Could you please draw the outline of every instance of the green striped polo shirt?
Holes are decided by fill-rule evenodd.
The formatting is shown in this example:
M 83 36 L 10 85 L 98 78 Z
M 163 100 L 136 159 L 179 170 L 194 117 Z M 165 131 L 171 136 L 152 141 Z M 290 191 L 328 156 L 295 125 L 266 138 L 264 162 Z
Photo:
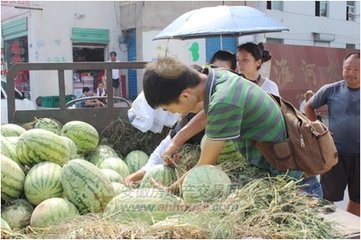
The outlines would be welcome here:
M 208 80 L 213 82 L 213 90 L 209 90 L 209 96 L 204 96 L 210 100 L 206 112 L 208 116 L 206 131 L 206 136 L 211 139 L 216 140 L 226 140 L 231 139 L 236 140 L 241 153 L 251 164 L 266 168 L 270 167 L 255 146 L 255 141 L 266 142 L 279 142 L 287 138 L 286 128 L 282 113 L 277 104 L 266 92 L 255 84 L 227 70 L 213 69 L 208 76 Z M 210 87 L 211 83 L 206 85 Z

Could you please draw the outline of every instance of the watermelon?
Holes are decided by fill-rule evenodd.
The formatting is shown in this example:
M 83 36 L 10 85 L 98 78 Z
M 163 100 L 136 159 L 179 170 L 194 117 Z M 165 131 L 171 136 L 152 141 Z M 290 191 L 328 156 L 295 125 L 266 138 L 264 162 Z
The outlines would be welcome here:
M 201 165 L 193 168 L 189 171 L 183 181 L 181 189 L 182 189 L 183 198 L 185 203 L 192 203 L 211 202 L 222 197 L 226 197 L 229 193 L 231 189 L 231 181 L 227 174 L 219 168 L 215 166 L 209 165 Z
M 8 223 L 2 218 L 1 219 L 1 230 L 10 231 L 8 232 L 12 231 L 12 230 Z
M 47 130 L 41 129 L 32 129 L 27 131 L 20 136 L 16 146 L 19 161 L 24 164 L 33 165 L 45 161 L 53 162 L 57 164 L 62 165 L 67 162 L 70 158 L 70 150 L 68 144 L 59 136 Z
M 123 182 L 123 178 L 115 171 L 111 169 L 100 169 L 103 174 L 112 182 Z
M 162 165 L 157 165 L 145 174 L 140 184 L 140 188 L 150 188 L 154 187 L 154 186 L 151 181 L 152 178 L 164 186 L 170 186 L 177 178 L 174 168 L 160 164 Z
M 102 160 L 109 157 L 118 157 L 118 156 L 114 149 L 108 145 L 100 144 L 93 150 L 87 154 L 86 158 L 87 160 L 95 165 L 96 165 Z
M 7 124 L 1 125 L 1 135 L 5 137 L 17 137 L 19 136 L 26 131 L 24 128 L 18 125 L 9 123 Z
M 69 122 L 68 122 L 63 126 L 61 130 L 63 134 L 73 140 L 77 147 L 78 153 L 86 153 L 96 148 L 98 144 L 99 140 L 99 135 L 96 129 L 91 125 L 85 122 L 79 121 L 71 121 Z
M 61 123 L 54 119 L 48 118 L 40 118 L 35 121 L 34 128 L 40 129 L 44 129 L 52 132 L 58 135 L 60 135 L 61 131 L 62 125 Z
M 5 137 L 9 142 L 13 144 L 13 145 L 15 148 L 18 141 L 19 137 L 17 136 L 13 136 L 9 137 Z
M 100 160 L 96 166 L 101 169 L 110 169 L 116 171 L 121 177 L 123 179 L 129 175 L 131 174 L 127 165 L 121 158 L 117 157 L 107 157 L 107 158 Z
M 223 163 L 225 161 L 241 161 L 245 163 L 246 165 L 246 162 L 239 150 L 236 142 L 232 140 L 226 140 L 223 147 L 217 162 L 219 164 Z M 203 149 L 205 140 L 206 139 L 206 135 L 204 135 L 201 141 L 201 150 Z
M 184 209 L 183 201 L 178 197 L 168 192 L 159 189 L 149 188 L 144 188 L 140 189 L 135 189 L 121 193 L 112 199 L 108 204 L 104 212 L 104 217 L 110 219 L 110 221 L 123 222 L 142 221 L 151 224 L 155 221 L 162 220 L 171 215 L 182 212 Z
M 62 197 L 63 191 L 60 179 L 62 168 L 60 165 L 50 162 L 43 162 L 33 166 L 25 177 L 24 190 L 26 198 L 34 205 L 38 205 L 41 202 L 49 198 L 58 197 Z
M 77 153 L 77 147 L 73 140 L 72 140 L 69 138 L 65 136 L 60 136 L 60 138 L 64 140 L 67 143 L 70 150 L 70 159 L 73 159 L 78 157 L 79 155 Z
M 52 225 L 57 224 L 60 222 L 64 222 L 72 219 L 79 215 L 79 213 L 77 209 L 72 203 L 65 199 L 61 198 L 50 198 L 40 203 L 34 210 L 31 216 L 30 222 L 30 226 L 34 228 L 43 228 L 48 227 Z
M 127 154 L 125 161 L 130 171 L 130 173 L 133 173 L 137 171 L 143 167 L 147 162 L 149 158 L 149 156 L 144 152 L 140 150 L 134 150 Z
M 15 199 L 20 197 L 23 192 L 24 186 L 25 174 L 21 167 L 14 161 L 7 157 L 1 154 L 0 153 L 1 169 L 1 198 L 6 199 Z
M 73 159 L 63 166 L 61 177 L 61 181 L 64 191 L 64 196 L 77 207 L 80 213 L 96 212 L 100 212 L 105 208 L 107 204 L 115 195 L 113 187 L 109 179 L 103 174 L 99 168 L 83 159 Z
M 1 146 L 1 154 L 5 155 L 6 156 L 19 164 L 21 164 L 18 158 L 15 145 L 8 140 L 7 137 L 0 136 Z
M 129 191 L 129 188 L 125 185 L 121 183 L 117 182 L 112 182 L 112 185 L 114 189 L 115 193 L 115 195 L 117 195 L 123 192 Z
M 30 225 L 30 218 L 32 213 L 34 209 L 34 206 L 26 200 L 24 199 L 18 199 L 11 201 L 8 206 L 3 207 L 1 213 L 2 218 L 9 224 L 12 229 L 21 229 Z

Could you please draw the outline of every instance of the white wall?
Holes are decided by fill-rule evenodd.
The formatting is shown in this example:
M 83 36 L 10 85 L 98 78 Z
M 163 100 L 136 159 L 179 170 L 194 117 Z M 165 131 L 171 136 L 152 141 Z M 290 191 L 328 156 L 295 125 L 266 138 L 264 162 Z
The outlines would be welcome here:
M 120 60 L 125 60 L 125 53 L 120 51 L 118 41 L 118 37 L 121 31 L 116 14 L 119 10 L 118 3 L 114 2 L 93 1 L 89 2 L 81 1 L 76 2 L 42 1 L 37 2 L 32 2 L 33 5 L 43 8 L 43 11 L 32 11 L 29 17 L 29 29 L 28 33 L 29 55 L 29 62 L 38 63 L 48 63 L 73 62 L 72 49 L 71 32 L 73 27 L 109 29 L 110 42 L 105 49 L 105 61 L 109 58 L 108 53 L 111 51 L 116 51 Z M 57 81 L 57 71 L 31 71 L 30 76 L 30 88 L 34 100 L 39 96 L 58 95 L 59 93 Z M 65 71 L 65 82 L 66 94 L 72 94 L 73 90 L 72 79 L 72 71 Z M 78 19 L 73 15 L 81 14 L 85 16 Z
M 317 45 L 336 48 L 345 48 L 346 43 L 356 44 L 356 48 L 360 48 L 360 22 L 358 17 L 356 22 L 350 21 L 345 22 L 346 5 L 346 1 L 329 1 L 329 17 L 318 17 L 314 16 L 315 11 L 314 8 L 314 1 L 284 1 L 284 11 L 272 10 L 265 10 L 266 14 L 281 22 L 291 30 L 289 32 L 275 33 L 267 34 L 267 37 L 284 39 L 284 44 L 307 45 L 311 46 L 315 45 L 312 32 L 326 33 L 335 34 L 335 40 L 329 43 L 323 43 Z

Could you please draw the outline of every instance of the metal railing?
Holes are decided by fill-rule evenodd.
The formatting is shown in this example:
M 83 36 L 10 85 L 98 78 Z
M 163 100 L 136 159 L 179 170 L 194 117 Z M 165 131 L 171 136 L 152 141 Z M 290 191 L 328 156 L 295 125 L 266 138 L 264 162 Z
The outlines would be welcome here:
M 63 123 L 73 120 L 78 120 L 87 122 L 91 124 L 100 131 L 113 120 L 119 117 L 128 121 L 127 114 L 128 107 L 114 108 L 114 99 L 112 85 L 112 69 L 143 69 L 148 62 L 80 62 L 78 63 L 20 63 L 16 64 L 10 68 L 7 74 L 8 97 L 7 101 L 8 107 L 8 122 L 21 124 L 33 121 L 36 118 L 42 118 L 44 117 L 53 118 Z M 15 96 L 14 91 L 8 91 L 15 88 L 14 78 L 18 72 L 23 70 L 34 71 L 38 71 L 57 70 L 58 74 L 59 100 L 59 108 L 54 109 L 22 110 L 15 110 Z M 107 106 L 100 108 L 72 109 L 67 108 L 65 90 L 65 70 L 90 70 L 107 70 L 106 82 L 107 90 Z M 31 81 L 36 81 L 36 79 L 31 79 Z

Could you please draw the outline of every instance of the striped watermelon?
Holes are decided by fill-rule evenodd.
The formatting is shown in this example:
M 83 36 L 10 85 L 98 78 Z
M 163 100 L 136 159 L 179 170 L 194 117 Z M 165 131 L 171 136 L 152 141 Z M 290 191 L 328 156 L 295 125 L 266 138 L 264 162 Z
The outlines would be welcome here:
M 24 199 L 18 199 L 11 201 L 8 205 L 2 208 L 1 215 L 4 220 L 9 224 L 11 228 L 16 229 L 14 228 L 21 229 L 30 225 L 30 218 L 32 213 L 34 209 L 34 206 L 26 200 Z
M 217 162 L 217 164 L 220 164 L 224 162 L 225 161 L 241 161 L 246 163 L 245 159 L 244 158 L 241 153 L 240 153 L 236 142 L 232 140 L 226 140 L 223 147 Z M 201 141 L 201 150 L 203 149 L 205 140 L 206 139 L 206 135 L 204 135 Z
M 114 197 L 115 193 L 112 185 L 109 179 L 103 174 L 99 168 L 83 159 L 73 159 L 63 166 L 61 177 L 61 182 L 64 190 L 64 194 L 78 209 L 81 213 L 96 212 L 100 212 L 105 208 L 107 203 Z
M 1 198 L 6 200 L 7 199 L 15 199 L 20 197 L 23 192 L 24 186 L 25 175 L 23 170 L 22 169 L 16 162 L 5 156 L 1 154 L 0 153 L 1 169 Z
M 115 192 L 115 196 L 120 194 L 120 193 L 129 191 L 130 189 L 125 185 L 121 183 L 117 182 L 112 182 L 112 186 L 113 186 Z
M 58 135 L 60 135 L 61 131 L 63 125 L 61 123 L 54 119 L 48 118 L 40 118 L 35 121 L 34 128 L 40 129 L 44 129 L 52 132 Z
M 147 162 L 149 158 L 149 156 L 144 152 L 140 150 L 134 150 L 127 154 L 125 161 L 130 171 L 130 173 L 133 173 L 137 171 L 143 167 Z
M 96 166 L 101 169 L 111 169 L 117 172 L 121 177 L 123 179 L 129 175 L 130 175 L 130 171 L 127 165 L 121 158 L 117 157 L 107 157 L 106 159 L 100 160 Z
M 7 124 L 1 125 L 1 135 L 5 137 L 10 137 L 15 136 L 15 137 L 19 136 L 26 131 L 24 128 L 18 125 L 9 123 Z
M 191 169 L 186 176 L 182 184 L 182 192 L 185 203 L 193 203 L 210 202 L 228 195 L 230 190 L 231 185 L 231 181 L 225 172 L 215 166 L 209 165 L 200 165 L 202 166 L 197 166 Z
M 167 217 L 183 211 L 183 203 L 180 198 L 168 192 L 159 189 L 149 188 L 143 188 L 141 189 L 135 189 L 121 193 L 112 199 L 108 204 L 104 212 L 104 217 L 108 218 L 112 221 L 122 222 L 143 221 L 151 224 L 156 221 L 162 220 Z
M 62 133 L 66 136 L 73 140 L 77 147 L 78 152 L 81 153 L 86 153 L 96 148 L 99 142 L 99 135 L 96 129 L 91 125 L 85 122 L 79 121 L 70 121 L 65 124 L 62 129 Z
M 19 164 L 21 164 L 21 163 L 18 159 L 18 158 L 16 150 L 16 145 L 15 145 L 8 140 L 7 137 L 0 136 L 1 146 L 1 154 L 5 155 L 6 156 Z
M 77 147 L 73 140 L 72 140 L 69 138 L 65 136 L 60 136 L 60 138 L 64 140 L 67 143 L 70 150 L 70 159 L 73 159 L 78 157 L 77 151 Z
M 88 154 L 86 157 L 87 160 L 95 165 L 96 165 L 102 160 L 109 157 L 118 157 L 118 155 L 113 148 L 107 145 L 101 144 L 100 144 L 95 149 L 88 153 Z
M 21 135 L 17 143 L 16 148 L 18 154 L 18 158 L 21 163 L 26 164 L 33 165 L 45 161 L 53 162 L 62 165 L 67 162 L 70 158 L 70 150 L 68 144 L 59 136 L 47 130 L 41 129 L 30 129 Z
M 41 202 L 47 199 L 55 197 L 62 197 L 63 191 L 60 179 L 62 168 L 60 165 L 50 162 L 43 162 L 33 166 L 25 177 L 24 190 L 26 198 L 34 205 L 38 205 Z
M 112 182 L 123 182 L 123 178 L 115 171 L 111 169 L 100 169 L 103 174 Z
M 152 178 L 163 185 L 164 186 L 170 186 L 177 178 L 176 173 L 174 168 L 160 164 L 162 165 L 157 165 L 145 174 L 140 184 L 140 188 L 150 188 L 154 187 L 154 186 L 151 181 Z
M 11 232 L 12 230 L 8 223 L 2 218 L 1 219 L 1 230 L 3 230 Z
M 65 199 L 61 198 L 50 198 L 40 203 L 34 210 L 31 216 L 30 222 L 30 226 L 34 228 L 43 228 L 51 226 L 57 224 L 62 221 L 64 222 L 72 219 L 79 215 L 79 213 L 77 209 L 72 203 Z

